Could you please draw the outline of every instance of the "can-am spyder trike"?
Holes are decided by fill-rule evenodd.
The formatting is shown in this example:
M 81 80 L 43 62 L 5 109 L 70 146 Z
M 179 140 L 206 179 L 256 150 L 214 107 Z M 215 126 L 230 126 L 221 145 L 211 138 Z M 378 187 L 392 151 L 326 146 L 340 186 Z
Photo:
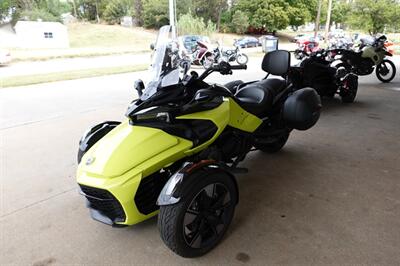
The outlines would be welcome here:
M 235 207 L 239 199 L 239 190 L 234 174 L 246 171 L 238 165 L 250 151 L 256 149 L 267 152 L 276 152 L 284 146 L 292 129 L 306 130 L 312 127 L 320 116 L 321 101 L 315 90 L 309 88 L 294 91 L 285 79 L 266 79 L 250 83 L 232 82 L 225 86 L 207 84 L 204 80 L 210 73 L 232 74 L 232 69 L 245 69 L 247 66 L 230 66 L 226 61 L 211 67 L 200 75 L 192 72 L 181 77 L 174 40 L 170 36 L 171 26 L 165 26 L 160 29 L 150 70 L 151 80 L 145 89 L 142 81 L 135 84 L 141 98 L 130 104 L 126 113 L 127 119 L 123 122 L 105 122 L 88 130 L 81 139 L 78 156 L 77 180 L 82 194 L 86 197 L 92 218 L 109 225 L 118 226 L 133 225 L 158 214 L 158 226 L 162 239 L 171 250 L 183 257 L 194 257 L 203 255 L 219 243 L 233 218 Z M 291 63 L 288 51 L 276 51 L 265 56 L 262 65 L 264 71 L 280 76 L 285 76 Z
M 294 87 L 299 88 L 309 87 L 314 88 L 321 97 L 327 97 L 332 98 L 338 93 L 344 103 L 350 103 L 354 102 L 358 88 L 358 76 L 350 72 L 344 67 L 340 65 L 336 67 L 331 66 L 331 61 L 327 60 L 330 51 L 321 49 L 321 50 L 311 53 L 296 66 L 292 66 L 289 71 L 288 77 Z

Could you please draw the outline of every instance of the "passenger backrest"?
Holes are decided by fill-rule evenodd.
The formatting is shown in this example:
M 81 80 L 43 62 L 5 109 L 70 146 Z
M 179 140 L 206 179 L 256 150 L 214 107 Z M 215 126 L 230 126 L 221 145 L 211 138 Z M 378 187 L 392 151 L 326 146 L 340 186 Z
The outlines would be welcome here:
M 266 72 L 270 74 L 278 76 L 282 76 L 286 74 L 288 71 L 290 67 L 290 54 L 288 51 L 282 50 L 278 50 L 267 53 L 264 57 L 262 64 L 262 69 Z

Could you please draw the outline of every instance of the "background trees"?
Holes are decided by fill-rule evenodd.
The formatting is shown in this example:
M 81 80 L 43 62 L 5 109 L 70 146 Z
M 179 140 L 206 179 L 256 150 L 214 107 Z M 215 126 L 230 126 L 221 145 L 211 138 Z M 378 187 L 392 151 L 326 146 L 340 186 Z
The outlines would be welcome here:
M 362 29 L 369 32 L 370 34 L 374 34 L 382 32 L 388 27 L 392 27 L 394 29 L 399 27 L 399 23 L 400 11 L 399 2 L 395 0 L 365 0 L 361 1 L 357 1 L 351 5 L 351 15 L 348 20 L 349 24 L 356 28 Z
M 180 16 L 179 20 L 178 21 L 178 26 L 179 34 L 185 35 L 190 34 L 206 35 L 210 35 L 216 31 L 216 27 L 214 23 L 212 23 L 210 19 L 207 23 L 205 23 L 203 18 L 194 16 L 191 12 L 188 13 Z
M 176 0 L 177 8 L 177 19 L 181 18 L 191 28 L 188 18 L 192 19 L 192 23 L 198 23 L 200 27 L 214 24 L 218 31 L 244 33 L 250 29 L 260 32 L 267 31 L 281 30 L 290 27 L 295 30 L 300 26 L 315 20 L 319 0 Z M 20 19 L 59 21 L 62 13 L 70 12 L 82 20 L 98 22 L 119 23 L 122 16 L 132 16 L 138 25 L 150 28 L 157 28 L 169 22 L 168 7 L 168 0 L 23 0 L 0 0 L 0 22 L 11 13 L 15 20 Z M 349 26 L 353 29 L 360 29 L 374 34 L 385 30 L 400 31 L 400 0 L 359 0 L 355 1 L 343 0 L 333 0 L 332 21 L 337 24 Z M 322 0 L 321 24 L 324 25 L 327 11 L 327 0 Z

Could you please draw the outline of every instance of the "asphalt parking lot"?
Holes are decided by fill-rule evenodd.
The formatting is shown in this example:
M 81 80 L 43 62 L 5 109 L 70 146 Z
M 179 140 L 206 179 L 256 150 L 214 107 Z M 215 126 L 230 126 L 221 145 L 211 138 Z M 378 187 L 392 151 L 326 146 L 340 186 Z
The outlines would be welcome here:
M 358 96 L 354 104 L 342 104 L 339 99 L 325 100 L 321 119 L 315 127 L 305 132 L 293 132 L 286 147 L 278 154 L 267 155 L 257 151 L 250 154 L 242 165 L 250 170 L 248 174 L 237 176 L 240 187 L 240 200 L 233 223 L 224 240 L 215 250 L 201 258 L 190 260 L 180 258 L 166 248 L 159 237 L 155 218 L 133 227 L 117 229 L 92 221 L 75 184 L 76 153 L 79 137 L 88 126 L 106 120 L 122 119 L 126 106 L 134 95 L 132 88 L 133 81 L 144 73 L 136 73 L 15 88 L 0 89 L 0 152 L 1 160 L 0 265 L 23 265 L 83 264 L 94 265 L 125 264 L 290 264 L 366 264 L 397 265 L 400 260 L 400 75 L 390 84 L 381 84 L 374 76 L 361 78 Z M 244 76 L 248 79 L 261 78 L 264 74 L 251 67 L 246 73 L 224 78 L 229 80 Z M 221 77 L 212 76 L 211 80 L 222 81 Z

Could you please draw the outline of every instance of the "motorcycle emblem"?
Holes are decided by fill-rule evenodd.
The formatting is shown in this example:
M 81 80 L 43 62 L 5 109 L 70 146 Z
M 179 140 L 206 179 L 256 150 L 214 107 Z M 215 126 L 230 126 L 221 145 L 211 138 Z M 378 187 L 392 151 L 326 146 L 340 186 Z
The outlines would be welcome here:
M 86 163 L 86 165 L 90 165 L 95 161 L 95 157 L 89 157 L 86 161 L 85 165 Z

